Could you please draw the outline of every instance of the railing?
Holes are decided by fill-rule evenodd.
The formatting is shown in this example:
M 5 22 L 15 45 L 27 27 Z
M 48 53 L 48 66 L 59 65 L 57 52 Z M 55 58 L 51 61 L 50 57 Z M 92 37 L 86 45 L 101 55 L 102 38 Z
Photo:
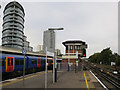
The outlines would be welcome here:
M 3 27 L 3 30 L 10 28 L 11 29 L 17 29 L 22 31 L 23 33 L 23 28 L 15 27 L 12 26 L 8 27 Z
M 22 32 L 17 30 L 14 31 L 8 30 L 5 31 L 1 34 L 4 35 L 10 33 L 16 33 L 22 35 L 24 34 Z
M 6 41 L 10 41 L 15 40 L 19 42 L 23 43 L 23 40 L 19 38 L 5 38 L 4 37 L 3 42 Z
M 16 18 L 20 20 L 13 19 L 7 18 L 9 19 L 3 20 L 3 24 L 4 23 L 11 21 L 16 21 L 21 23 L 22 25 L 24 23 L 23 20 L 22 20 L 18 18 Z
M 15 44 L 23 46 L 23 43 L 18 42 L 14 42 L 13 41 L 9 42 L 3 42 L 3 44 Z
M 5 34 L 7 35 L 3 35 L 2 37 L 6 37 L 11 36 L 12 37 L 13 36 L 18 37 L 23 39 L 23 36 L 19 34 Z
M 3 15 L 5 16 L 9 14 L 16 14 L 22 17 L 23 18 L 25 16 L 19 13 L 13 12 L 8 12 Z
M 24 16 L 23 12 L 18 8 L 9 8 L 5 10 L 5 13 L 7 13 L 13 10 L 19 11 L 17 12 L 21 14 Z

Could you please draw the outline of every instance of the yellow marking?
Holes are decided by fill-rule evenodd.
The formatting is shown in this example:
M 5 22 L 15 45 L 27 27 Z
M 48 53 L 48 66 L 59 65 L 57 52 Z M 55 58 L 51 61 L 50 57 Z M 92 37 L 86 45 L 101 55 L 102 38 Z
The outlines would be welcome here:
M 107 72 L 108 74 L 110 73 L 108 72 Z
M 86 81 L 87 90 L 89 90 L 89 88 L 87 80 L 85 73 L 84 71 L 85 82 Z
M 21 79 L 20 79 L 6 83 L 5 83 L 2 84 L 1 82 L 0 87 L 4 86 L 18 82 L 22 81 L 23 79 L 22 77 Z M 29 76 L 25 78 L 24 77 L 25 80 L 39 75 L 45 74 L 45 72 L 41 72 L 43 73 L 39 73 L 35 75 Z M 47 71 L 50 72 L 52 71 Z

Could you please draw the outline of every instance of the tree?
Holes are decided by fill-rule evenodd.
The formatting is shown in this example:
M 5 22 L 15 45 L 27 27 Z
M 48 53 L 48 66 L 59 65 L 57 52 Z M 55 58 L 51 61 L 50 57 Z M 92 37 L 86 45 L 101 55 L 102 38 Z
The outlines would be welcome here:
M 95 53 L 89 57 L 89 60 L 90 62 L 99 63 L 98 58 L 100 54 L 101 53 Z
M 111 48 L 105 48 L 107 49 L 103 49 L 100 53 L 95 53 L 89 57 L 89 60 L 92 62 L 98 63 L 102 62 L 104 64 L 109 64 L 110 66 L 112 60 L 113 62 L 117 59 L 115 59 L 115 55 L 113 55 L 111 50 L 109 49 Z
M 120 55 L 119 55 L 116 53 L 114 53 L 116 66 L 120 66 Z
M 104 64 L 109 64 L 110 66 L 111 62 L 111 59 L 110 59 L 112 56 L 112 50 L 111 52 L 110 48 L 105 48 L 107 49 L 103 49 L 101 52 L 100 59 L 103 63 Z

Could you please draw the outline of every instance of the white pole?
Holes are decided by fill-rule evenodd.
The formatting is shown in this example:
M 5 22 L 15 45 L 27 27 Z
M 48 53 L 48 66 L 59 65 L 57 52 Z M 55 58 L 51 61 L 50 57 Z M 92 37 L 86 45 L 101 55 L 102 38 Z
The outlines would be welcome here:
M 57 64 L 56 59 L 57 61 L 56 53 L 55 51 L 55 82 L 57 82 Z
M 70 55 L 69 49 L 70 51 L 70 46 L 68 44 L 68 72 L 70 69 L 70 58 L 69 53 Z
M 53 84 L 54 82 L 54 72 L 55 72 L 54 70 L 55 66 L 54 68 L 55 64 L 54 66 L 55 62 L 55 51 L 54 53 L 53 64 Z
M 58 64 L 59 66 L 59 71 L 60 69 L 60 63 Z
M 47 46 L 46 48 L 46 66 L 45 77 L 45 88 L 47 88 Z
M 24 86 L 24 82 L 25 70 L 25 53 L 24 55 L 24 61 L 23 72 L 23 84 Z

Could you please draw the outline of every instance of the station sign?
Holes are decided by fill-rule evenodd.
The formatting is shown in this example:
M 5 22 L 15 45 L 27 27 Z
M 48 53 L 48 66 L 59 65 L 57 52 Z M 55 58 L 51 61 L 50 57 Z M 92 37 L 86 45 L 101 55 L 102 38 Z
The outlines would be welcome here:
M 78 58 L 78 51 L 76 51 L 76 58 Z
M 22 54 L 26 54 L 27 51 L 26 50 L 22 50 Z

